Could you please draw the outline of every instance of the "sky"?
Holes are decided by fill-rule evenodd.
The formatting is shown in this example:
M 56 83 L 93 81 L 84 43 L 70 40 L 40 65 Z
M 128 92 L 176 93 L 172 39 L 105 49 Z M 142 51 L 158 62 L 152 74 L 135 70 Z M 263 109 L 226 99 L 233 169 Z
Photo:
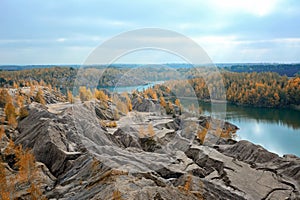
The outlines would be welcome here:
M 296 0 L 188 0 L 121 0 L 117 1 L 107 0 L 65 0 L 61 1 L 51 0 L 47 1 L 33 0 L 0 0 L 0 65 L 11 64 L 83 64 L 93 50 L 104 42 L 121 33 L 137 29 L 153 27 L 175 31 L 191 39 L 201 46 L 214 63 L 272 62 L 289 63 L 300 62 L 300 1 Z M 120 62 L 134 62 L 138 63 L 149 62 L 179 62 L 179 59 L 172 55 L 168 55 L 164 52 L 157 52 L 146 51 L 137 52 L 120 59 Z

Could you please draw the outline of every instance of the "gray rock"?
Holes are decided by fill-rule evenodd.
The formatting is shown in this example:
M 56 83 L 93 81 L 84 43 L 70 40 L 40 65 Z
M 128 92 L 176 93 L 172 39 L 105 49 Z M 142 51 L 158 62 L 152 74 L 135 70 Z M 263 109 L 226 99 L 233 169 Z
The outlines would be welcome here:
M 118 122 L 118 129 L 104 130 L 98 121 L 109 114 L 109 107 L 104 115 L 93 101 L 71 105 L 67 104 L 48 105 L 48 107 L 35 103 L 29 104 L 29 116 L 19 122 L 18 129 L 19 133 L 16 137 L 16 143 L 32 149 L 36 159 L 44 164 L 55 177 L 55 183 L 45 193 L 49 199 L 111 199 L 113 194 L 119 193 L 123 199 L 251 199 L 299 199 L 300 162 L 296 156 L 286 156 L 282 158 L 258 146 L 246 141 L 222 140 L 218 143 L 214 143 L 216 136 L 212 138 L 208 146 L 193 143 L 194 137 L 190 137 L 185 123 L 178 118 L 173 118 L 163 115 L 156 109 L 157 103 L 143 99 L 142 103 L 133 101 L 134 109 L 139 110 L 122 117 Z M 152 136 L 139 136 L 138 126 L 148 126 L 149 122 L 153 124 L 156 135 Z M 202 124 L 207 118 L 191 119 L 190 121 Z M 186 190 L 187 179 L 191 179 L 190 188 Z

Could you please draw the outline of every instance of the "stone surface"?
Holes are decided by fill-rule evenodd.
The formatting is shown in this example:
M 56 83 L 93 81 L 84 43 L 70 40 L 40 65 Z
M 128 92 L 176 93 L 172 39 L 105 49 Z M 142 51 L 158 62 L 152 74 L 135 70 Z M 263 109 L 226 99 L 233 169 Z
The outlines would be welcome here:
M 29 116 L 20 121 L 17 130 L 16 143 L 32 149 L 37 160 L 44 169 L 42 176 L 49 177 L 44 185 L 50 187 L 43 192 L 50 199 L 112 199 L 113 195 L 120 194 L 123 199 L 257 199 L 299 199 L 300 161 L 298 157 L 290 155 L 281 157 L 247 141 L 239 141 L 219 139 L 215 142 L 216 136 L 207 138 L 208 144 L 202 145 L 194 141 L 197 126 L 205 126 L 204 122 L 211 119 L 204 117 L 198 119 L 193 117 L 189 118 L 173 117 L 162 114 L 160 108 L 156 110 L 157 102 L 149 102 L 144 99 L 142 104 L 133 101 L 134 110 L 121 118 L 117 122 L 117 128 L 104 128 L 98 120 L 108 117 L 111 110 L 97 107 L 95 102 L 89 102 L 74 104 L 63 103 L 44 106 L 37 103 L 32 103 L 28 106 Z M 155 133 L 151 135 L 147 133 L 150 123 Z M 227 124 L 226 126 L 231 128 L 235 125 Z

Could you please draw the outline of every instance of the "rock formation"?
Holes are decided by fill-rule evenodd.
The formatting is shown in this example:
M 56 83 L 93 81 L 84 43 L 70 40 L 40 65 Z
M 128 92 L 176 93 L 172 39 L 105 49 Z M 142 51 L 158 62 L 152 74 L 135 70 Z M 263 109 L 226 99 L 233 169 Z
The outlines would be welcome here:
M 139 105 L 133 100 L 133 111 L 118 119 L 116 128 L 103 127 L 99 120 L 104 118 L 108 120 L 113 120 L 112 111 L 98 106 L 97 102 L 87 102 L 75 104 L 63 103 L 49 104 L 45 106 L 34 102 L 27 106 L 30 115 L 19 121 L 15 138 L 15 145 L 21 144 L 23 148 L 31 149 L 41 169 L 41 190 L 48 199 L 156 199 L 265 199 L 300 199 L 300 159 L 295 156 L 289 155 L 281 157 L 247 141 L 235 141 L 231 139 L 224 139 L 214 135 L 215 130 L 207 131 L 207 140 L 203 145 L 198 141 L 193 131 L 204 127 L 204 121 L 213 120 L 208 117 L 203 117 L 199 119 L 192 117 L 169 116 L 161 113 L 157 102 L 145 100 Z M 19 199 L 28 199 L 28 192 L 19 192 Z M 234 125 L 226 123 L 225 127 L 233 129 Z M 155 135 L 150 135 L 150 130 L 154 129 Z

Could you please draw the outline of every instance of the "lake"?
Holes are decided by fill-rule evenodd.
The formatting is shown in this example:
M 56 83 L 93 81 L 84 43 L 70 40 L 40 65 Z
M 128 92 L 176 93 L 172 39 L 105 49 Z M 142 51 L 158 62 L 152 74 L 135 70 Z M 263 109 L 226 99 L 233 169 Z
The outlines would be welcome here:
M 261 108 L 250 107 L 227 104 L 226 115 L 226 120 L 238 126 L 240 129 L 237 133 L 237 140 L 248 140 L 255 144 L 259 144 L 270 151 L 278 154 L 281 156 L 285 154 L 294 154 L 300 157 L 300 111 L 289 109 Z M 209 115 L 211 112 L 211 105 L 208 103 L 199 103 L 205 114 Z
M 248 140 L 255 144 L 258 144 L 270 151 L 278 154 L 281 156 L 285 154 L 294 154 L 300 157 L 300 111 L 292 109 L 261 108 L 242 106 L 227 104 L 226 113 L 226 120 L 238 126 L 240 129 L 237 133 L 237 140 Z M 124 87 L 106 87 L 105 89 L 119 93 L 124 92 L 130 92 L 134 90 L 141 91 L 157 84 L 163 83 L 163 81 L 156 82 L 150 83 L 144 85 Z M 211 103 L 200 103 L 199 105 L 202 109 L 205 115 L 211 115 Z
M 105 89 L 111 92 L 121 93 L 124 92 L 131 92 L 135 90 L 140 91 L 142 91 L 146 89 L 154 86 L 154 85 L 163 83 L 165 81 L 156 81 L 154 82 L 148 83 L 143 85 L 131 86 L 117 86 L 101 87 L 97 88 L 100 89 Z

